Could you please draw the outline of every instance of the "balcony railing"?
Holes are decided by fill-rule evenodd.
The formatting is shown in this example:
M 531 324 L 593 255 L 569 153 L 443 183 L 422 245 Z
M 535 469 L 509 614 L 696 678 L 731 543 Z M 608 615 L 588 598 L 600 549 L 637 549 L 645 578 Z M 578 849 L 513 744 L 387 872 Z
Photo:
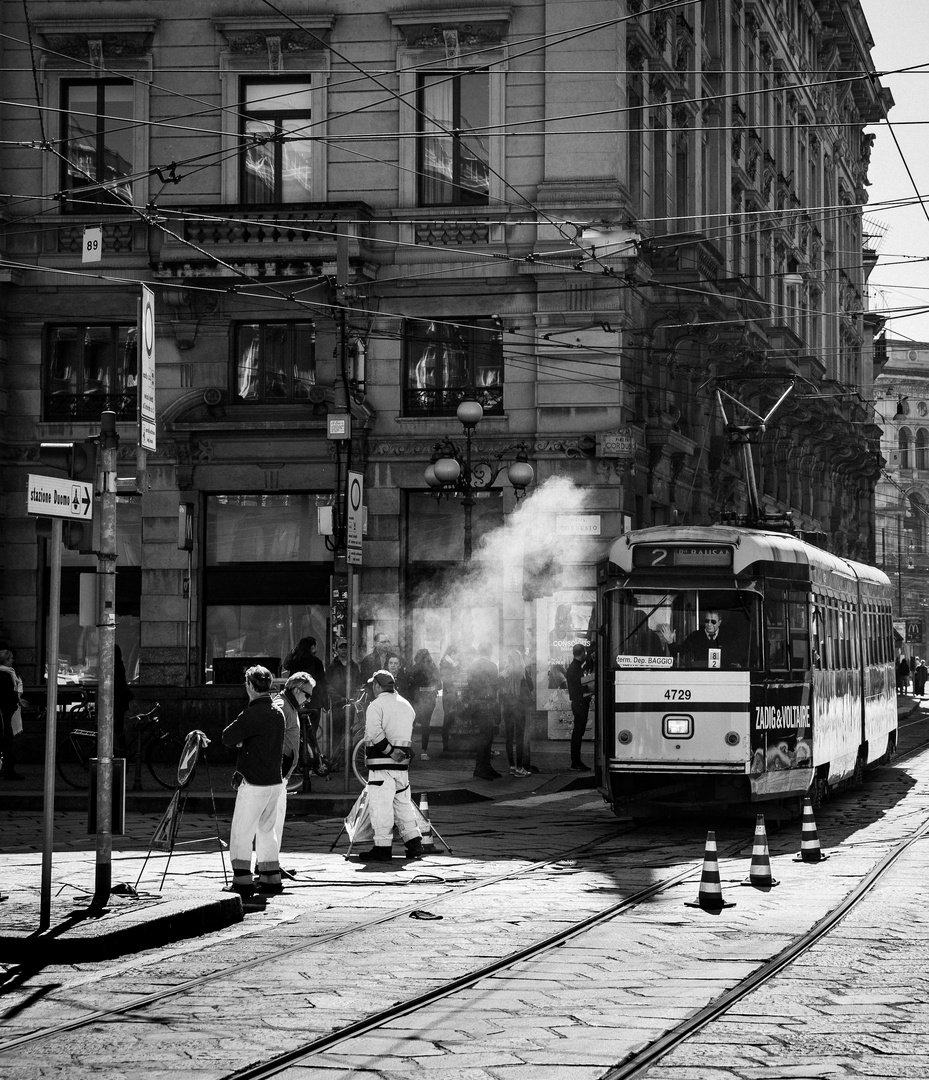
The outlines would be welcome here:
M 480 387 L 476 392 L 473 388 L 439 388 L 419 389 L 407 388 L 404 401 L 404 416 L 433 417 L 455 416 L 458 406 L 465 397 L 475 397 L 483 407 L 485 415 L 496 416 L 503 415 L 503 385 Z
M 127 392 L 115 393 L 90 392 L 82 395 L 57 392 L 47 395 L 45 400 L 44 417 L 45 421 L 65 421 L 97 419 L 103 411 L 115 411 L 118 420 L 135 420 L 137 415 L 137 394 L 134 389 Z

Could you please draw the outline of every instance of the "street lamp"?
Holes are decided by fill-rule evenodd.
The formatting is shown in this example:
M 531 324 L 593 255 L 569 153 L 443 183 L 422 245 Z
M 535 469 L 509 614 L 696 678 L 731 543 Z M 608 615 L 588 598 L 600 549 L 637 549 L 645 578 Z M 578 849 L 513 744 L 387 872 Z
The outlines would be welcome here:
M 424 477 L 427 485 L 439 497 L 461 497 L 465 515 L 464 548 L 465 561 L 470 561 L 472 554 L 472 511 L 475 491 L 490 488 L 506 466 L 507 478 L 515 491 L 517 500 L 521 498 L 534 479 L 534 471 L 528 459 L 528 447 L 521 443 L 504 447 L 490 459 L 473 459 L 472 452 L 475 429 L 483 417 L 484 411 L 479 401 L 472 397 L 465 397 L 458 406 L 456 415 L 464 430 L 465 440 L 464 452 L 448 437 L 435 445 L 432 460 L 425 470 Z M 504 458 L 514 451 L 514 461 L 507 463 Z

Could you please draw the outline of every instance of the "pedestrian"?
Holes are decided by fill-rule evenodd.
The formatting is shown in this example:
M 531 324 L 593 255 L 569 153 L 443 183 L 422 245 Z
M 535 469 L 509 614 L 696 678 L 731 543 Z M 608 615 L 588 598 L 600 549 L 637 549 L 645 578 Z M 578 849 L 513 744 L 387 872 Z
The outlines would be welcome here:
M 921 697 L 925 695 L 927 680 L 929 680 L 929 668 L 923 658 L 917 658 L 914 676 L 914 694 Z
M 519 777 L 529 776 L 531 771 L 527 768 L 526 747 L 526 730 L 527 712 L 532 696 L 532 685 L 525 659 L 520 650 L 512 648 L 507 654 L 505 662 L 500 674 L 500 704 L 505 736 L 505 745 L 510 774 Z
M 496 665 L 491 659 L 491 646 L 485 642 L 479 646 L 477 656 L 468 671 L 467 688 L 467 697 L 471 718 L 476 728 L 476 740 L 474 776 L 481 779 L 490 780 L 499 778 L 502 774 L 492 767 L 491 760 L 495 727 L 499 722 L 499 673 Z
M 301 708 L 310 700 L 315 683 L 311 676 L 306 672 L 295 672 L 288 677 L 282 691 L 273 697 L 273 704 L 283 713 L 285 720 L 285 727 L 282 751 L 282 774 L 285 786 L 281 796 L 281 810 L 280 825 L 283 826 L 283 812 L 286 808 L 286 784 L 298 765 L 301 740 Z
M 439 670 L 427 649 L 423 648 L 416 652 L 410 678 L 413 695 L 412 701 L 421 735 L 421 760 L 429 760 L 428 750 L 431 728 L 431 722 L 441 684 Z
M 303 720 L 303 752 L 300 759 L 305 762 L 310 758 L 309 748 L 316 740 L 318 734 L 322 709 L 328 706 L 328 692 L 325 667 L 320 657 L 316 654 L 317 640 L 311 635 L 302 638 L 286 657 L 282 666 L 282 673 L 286 676 L 298 671 L 308 673 L 314 682 L 312 696 L 301 713 Z M 312 738 L 306 729 L 307 722 L 312 728 Z
M 286 723 L 284 715 L 273 703 L 270 693 L 273 677 L 267 668 L 256 664 L 245 672 L 245 686 L 249 700 L 248 706 L 222 732 L 223 745 L 238 748 L 234 780 L 237 792 L 231 828 L 229 848 L 233 871 L 232 890 L 247 898 L 254 893 L 272 894 L 282 892 L 279 858 L 281 837 L 278 820 L 281 791 L 285 788 L 282 771 L 283 746 Z M 252 848 L 256 854 L 257 891 L 252 870 Z
M 391 656 L 388 660 L 386 668 L 394 678 L 397 691 L 403 698 L 412 703 L 413 693 L 409 673 L 408 673 L 399 656 Z
M 902 695 L 907 693 L 909 680 L 910 670 L 908 661 L 905 653 L 901 653 L 897 660 L 895 669 L 897 689 L 897 693 Z
M 326 679 L 329 695 L 329 706 L 332 723 L 333 745 L 340 745 L 344 736 L 345 707 L 349 699 L 349 681 L 351 697 L 357 696 L 363 686 L 359 665 L 350 658 L 348 642 L 340 639 L 336 644 L 335 653 L 332 660 L 326 669 Z
M 126 757 L 125 719 L 131 702 L 135 700 L 135 696 L 128 683 L 120 646 L 116 644 L 114 652 L 114 735 L 118 756 Z
M 398 694 L 393 676 L 386 670 L 377 670 L 366 683 L 372 699 L 366 710 L 365 721 L 366 762 L 368 771 L 367 795 L 369 811 L 374 834 L 374 846 L 359 856 L 364 861 L 391 861 L 393 833 L 395 825 L 405 846 L 407 857 L 414 858 L 422 854 L 422 835 L 418 827 L 412 802 L 409 775 L 413 726 L 415 712 L 411 703 Z
M 392 647 L 389 635 L 379 631 L 375 637 L 374 647 L 372 652 L 363 657 L 360 663 L 361 678 L 366 683 L 376 670 L 387 670 L 387 662 L 390 657 L 398 655 Z
M 571 756 L 570 771 L 579 772 L 589 771 L 589 767 L 581 759 L 581 744 L 588 721 L 592 692 L 584 680 L 586 672 L 587 648 L 580 644 L 573 646 L 573 658 L 566 671 L 566 679 L 573 717 L 573 727 L 570 742 L 570 752 Z
M 443 753 L 450 750 L 452 732 L 458 719 L 461 703 L 460 697 L 466 674 L 462 659 L 461 650 L 457 644 L 451 643 L 440 661 L 440 677 L 442 688 L 443 709 L 442 742 Z
M 7 781 L 21 781 L 25 778 L 15 770 L 16 752 L 15 741 L 23 729 L 21 706 L 27 703 L 23 695 L 23 682 L 15 670 L 15 655 L 11 648 L 4 646 L 0 648 L 0 730 L 0 778 Z

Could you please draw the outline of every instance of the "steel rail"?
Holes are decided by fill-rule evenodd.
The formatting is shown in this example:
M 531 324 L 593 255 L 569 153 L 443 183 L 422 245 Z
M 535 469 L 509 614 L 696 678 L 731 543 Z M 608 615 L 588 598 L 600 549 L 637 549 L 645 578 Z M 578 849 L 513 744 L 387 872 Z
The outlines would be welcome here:
M 148 994 L 137 997 L 110 1008 L 94 1010 L 81 1017 L 19 1036 L 0 1044 L 0 1054 L 85 1027 L 97 1022 L 139 1011 L 151 1005 L 246 970 L 252 971 L 258 967 L 298 953 L 320 947 L 356 933 L 360 933 L 406 915 L 422 906 L 420 899 L 365 921 L 306 940 L 257 958 L 253 958 Z M 616 830 L 551 857 L 456 888 L 449 888 L 429 899 L 430 906 L 439 904 L 473 891 L 534 872 L 570 857 L 581 856 L 605 842 L 635 830 Z

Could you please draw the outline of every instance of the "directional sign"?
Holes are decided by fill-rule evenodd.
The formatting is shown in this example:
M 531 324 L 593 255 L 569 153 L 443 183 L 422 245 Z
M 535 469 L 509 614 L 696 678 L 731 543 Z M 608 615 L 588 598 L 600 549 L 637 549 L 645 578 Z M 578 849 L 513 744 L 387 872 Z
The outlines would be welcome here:
M 151 289 L 143 284 L 138 331 L 138 344 L 140 369 L 139 386 L 139 403 L 140 445 L 144 449 L 156 451 L 155 366 L 155 322 L 154 295 Z
M 361 565 L 362 561 L 361 554 L 363 526 L 363 474 L 356 472 L 349 471 L 347 475 L 347 493 L 346 534 L 347 562 L 351 565 Z
M 93 497 L 91 484 L 79 481 L 30 474 L 28 478 L 27 501 L 27 513 L 48 516 L 82 520 L 92 520 Z

